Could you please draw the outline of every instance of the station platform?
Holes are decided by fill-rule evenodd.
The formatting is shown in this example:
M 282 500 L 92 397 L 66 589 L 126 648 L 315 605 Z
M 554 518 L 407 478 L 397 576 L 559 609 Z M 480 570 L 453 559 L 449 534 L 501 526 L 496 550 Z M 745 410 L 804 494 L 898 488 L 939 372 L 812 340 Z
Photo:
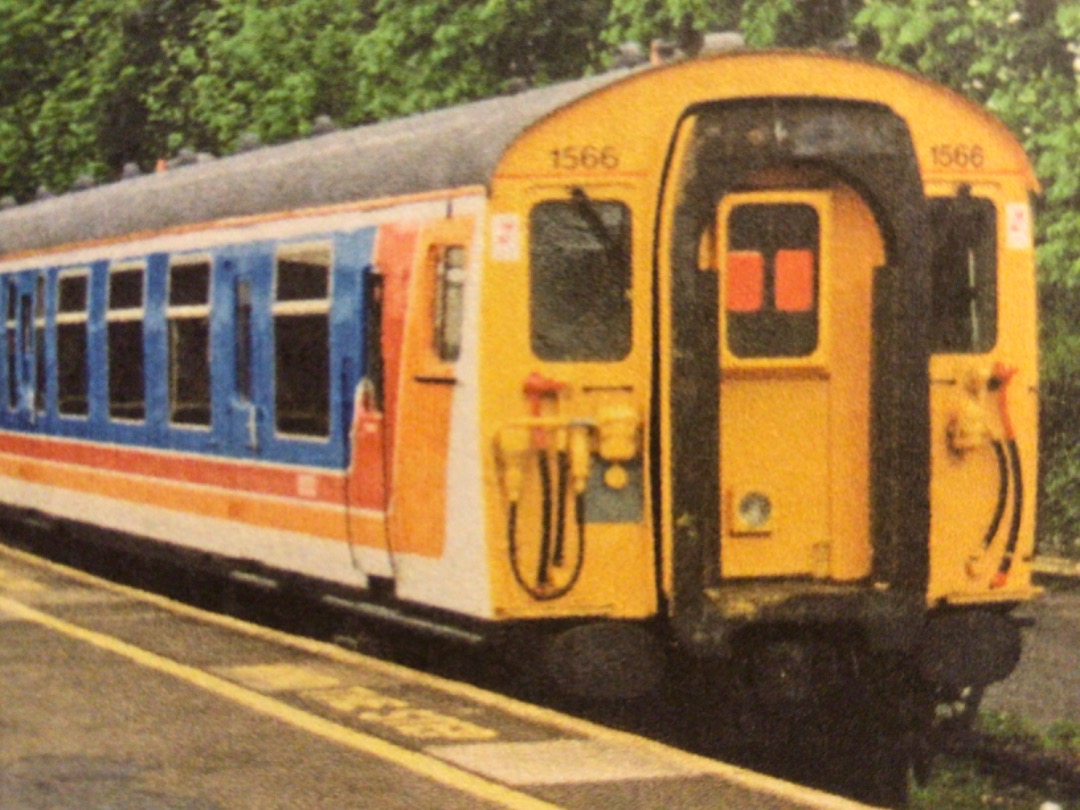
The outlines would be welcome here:
M 637 808 L 721 808 L 854 810 L 865 805 L 685 753 L 661 744 L 338 648 L 240 622 L 127 588 L 0 546 L 0 806 L 6 810 L 439 810 L 498 808 L 589 810 Z

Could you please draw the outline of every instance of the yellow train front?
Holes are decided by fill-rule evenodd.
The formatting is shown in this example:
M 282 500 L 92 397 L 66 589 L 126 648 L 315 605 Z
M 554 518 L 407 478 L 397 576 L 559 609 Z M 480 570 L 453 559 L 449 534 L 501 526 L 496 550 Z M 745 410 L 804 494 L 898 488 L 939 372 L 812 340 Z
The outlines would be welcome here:
M 473 642 L 503 639 L 571 691 L 600 696 L 644 695 L 689 660 L 733 668 L 760 711 L 782 717 L 829 692 L 861 695 L 906 729 L 923 725 L 937 700 L 972 699 L 1016 666 L 1020 636 L 1009 610 L 1030 597 L 1037 445 L 1036 307 L 1030 198 L 1038 186 L 1022 150 L 997 120 L 951 92 L 903 72 L 819 54 L 745 52 L 620 72 L 145 177 L 0 212 L 0 308 L 5 314 L 0 384 L 0 494 L 6 515 L 60 528 L 64 544 L 117 540 L 137 555 L 163 549 L 273 590 L 294 583 L 369 620 Z
M 551 665 L 566 683 L 593 676 L 609 689 L 646 683 L 665 643 L 698 657 L 745 661 L 749 677 L 774 696 L 784 680 L 837 676 L 823 658 L 859 654 L 869 661 L 905 660 L 930 695 L 961 696 L 1009 675 L 1019 656 L 1019 635 L 1008 610 L 1033 596 L 1029 565 L 1033 544 L 1037 399 L 1036 311 L 1030 201 L 1038 187 L 1025 157 L 1001 124 L 958 96 L 908 74 L 819 55 L 739 54 L 644 71 L 586 96 L 539 122 L 514 143 L 500 162 L 492 183 L 481 337 L 481 419 L 487 493 L 486 525 L 497 616 L 508 619 L 589 618 L 555 635 Z

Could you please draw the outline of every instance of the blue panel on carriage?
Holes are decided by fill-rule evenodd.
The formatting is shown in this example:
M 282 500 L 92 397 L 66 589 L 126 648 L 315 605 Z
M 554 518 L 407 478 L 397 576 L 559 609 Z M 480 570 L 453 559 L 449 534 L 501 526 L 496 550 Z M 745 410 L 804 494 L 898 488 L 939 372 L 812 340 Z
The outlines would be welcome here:
M 58 398 L 58 280 L 66 267 L 25 271 L 5 276 L 0 288 L 0 348 L 0 428 L 130 446 L 330 468 L 345 468 L 349 458 L 348 440 L 355 388 L 363 373 L 362 276 L 371 265 L 377 228 L 369 227 L 357 231 L 303 236 L 302 243 L 322 243 L 331 248 L 333 259 L 329 280 L 326 345 L 302 347 L 305 354 L 327 353 L 328 394 L 325 436 L 313 437 L 279 434 L 275 429 L 275 333 L 273 320 L 275 253 L 285 243 L 266 240 L 174 255 L 159 253 L 125 259 L 145 266 L 143 331 L 145 418 L 140 420 L 112 419 L 109 414 L 107 305 L 110 266 L 104 261 L 87 263 L 86 314 L 86 414 L 60 413 Z M 204 257 L 211 263 L 209 336 L 210 372 L 210 424 L 181 425 L 170 422 L 170 360 L 169 295 L 169 266 L 183 256 Z M 247 396 L 239 396 L 237 328 L 238 294 L 250 297 Z M 35 361 L 35 340 L 42 340 L 42 360 Z M 34 407 L 37 384 L 44 384 L 38 410 Z M 46 292 L 43 309 L 35 310 L 39 290 Z M 20 326 L 24 315 L 34 322 L 29 329 Z M 38 289 L 38 276 L 47 279 Z

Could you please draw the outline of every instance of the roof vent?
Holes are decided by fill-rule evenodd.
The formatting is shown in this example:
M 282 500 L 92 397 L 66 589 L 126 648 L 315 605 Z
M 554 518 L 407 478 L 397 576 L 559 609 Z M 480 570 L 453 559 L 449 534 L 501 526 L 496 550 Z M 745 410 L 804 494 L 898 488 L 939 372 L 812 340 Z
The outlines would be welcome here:
M 121 180 L 125 180 L 132 179 L 141 175 L 142 172 L 139 166 L 136 162 L 128 162 L 124 164 L 121 174 Z
M 196 153 L 188 147 L 181 148 L 174 159 L 168 161 L 168 169 L 174 169 L 194 165 L 198 159 Z
M 650 44 L 649 61 L 652 65 L 661 65 L 672 61 L 680 55 L 675 43 L 669 40 L 657 39 L 653 39 Z
M 253 151 L 262 147 L 262 142 L 260 137 L 257 132 L 251 131 L 245 131 L 238 137 L 236 145 L 236 152 L 239 153 Z
M 311 132 L 311 137 L 316 137 L 334 132 L 339 129 L 331 116 L 324 114 L 315 117 Z
M 517 76 L 509 79 L 504 88 L 504 95 L 515 95 L 529 90 L 532 86 L 530 80 L 524 77 Z
M 733 31 L 725 31 L 723 32 L 713 32 L 705 34 L 703 40 L 699 56 L 710 56 L 742 49 L 746 47 L 745 39 L 740 33 Z
M 649 61 L 649 57 L 640 43 L 633 41 L 629 41 L 618 46 L 615 58 L 612 63 L 611 69 L 624 69 L 636 67 L 644 64 Z

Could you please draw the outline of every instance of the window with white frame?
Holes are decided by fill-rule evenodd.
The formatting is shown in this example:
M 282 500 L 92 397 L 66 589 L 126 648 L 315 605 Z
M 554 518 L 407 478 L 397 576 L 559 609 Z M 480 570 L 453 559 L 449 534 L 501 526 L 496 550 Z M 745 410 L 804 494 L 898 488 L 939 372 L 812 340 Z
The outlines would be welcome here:
M 145 402 L 143 321 L 145 315 L 144 300 L 145 270 L 142 264 L 113 266 L 109 273 L 107 323 L 109 413 L 112 419 L 140 421 L 145 419 L 146 407 Z
M 61 271 L 58 277 L 57 298 L 57 388 L 58 410 L 61 415 L 82 416 L 88 415 L 88 357 L 87 308 L 89 296 L 89 268 L 74 268 Z
M 273 307 L 275 370 L 275 427 L 279 434 L 321 438 L 329 435 L 330 397 L 329 354 L 330 273 L 332 264 L 332 249 L 328 242 L 283 245 L 278 251 L 275 264 L 275 291 Z
M 210 305 L 211 263 L 209 258 L 181 257 L 173 260 L 169 267 L 166 317 L 168 329 L 169 411 L 170 422 L 177 425 L 209 427 L 211 414 L 210 388 Z

